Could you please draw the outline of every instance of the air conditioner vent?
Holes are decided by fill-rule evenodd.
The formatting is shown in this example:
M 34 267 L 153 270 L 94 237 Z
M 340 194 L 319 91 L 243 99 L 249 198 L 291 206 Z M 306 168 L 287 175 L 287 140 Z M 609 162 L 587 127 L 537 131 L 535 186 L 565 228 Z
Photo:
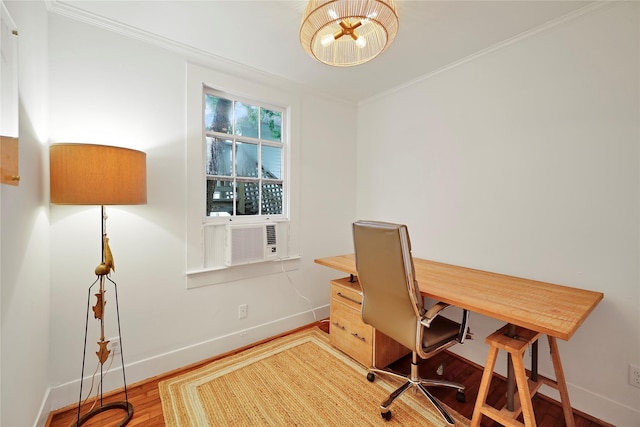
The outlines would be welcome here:
M 266 225 L 266 233 L 267 245 L 275 245 L 277 244 L 276 233 L 276 225 L 274 224 L 268 224 L 270 225 Z
M 225 259 L 225 264 L 230 266 L 235 265 L 252 263 L 265 261 L 271 259 L 276 259 L 278 255 L 277 246 L 277 228 L 276 224 L 260 224 L 258 225 L 228 225 L 227 229 Z

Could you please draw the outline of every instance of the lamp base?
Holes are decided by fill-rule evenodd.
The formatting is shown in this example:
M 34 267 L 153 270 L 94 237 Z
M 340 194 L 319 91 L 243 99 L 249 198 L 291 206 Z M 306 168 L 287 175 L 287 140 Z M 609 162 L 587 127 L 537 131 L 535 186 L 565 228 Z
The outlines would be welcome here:
M 128 424 L 133 415 L 134 410 L 133 406 L 130 402 L 126 401 L 122 401 L 120 402 L 113 402 L 105 404 L 99 407 L 95 408 L 82 416 L 76 423 L 72 424 L 73 427 L 78 427 L 82 425 L 90 419 L 99 414 L 106 411 L 117 409 L 121 410 L 126 411 L 126 416 L 115 427 L 122 427 Z

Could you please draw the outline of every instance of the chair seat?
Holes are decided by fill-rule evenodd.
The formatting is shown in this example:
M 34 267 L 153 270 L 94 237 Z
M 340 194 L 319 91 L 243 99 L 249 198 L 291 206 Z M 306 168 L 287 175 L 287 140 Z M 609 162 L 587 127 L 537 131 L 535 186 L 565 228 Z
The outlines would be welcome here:
M 429 328 L 425 328 L 422 344 L 424 351 L 428 353 L 432 350 L 448 342 L 452 341 L 460 332 L 460 323 L 451 320 L 441 316 L 434 319 Z

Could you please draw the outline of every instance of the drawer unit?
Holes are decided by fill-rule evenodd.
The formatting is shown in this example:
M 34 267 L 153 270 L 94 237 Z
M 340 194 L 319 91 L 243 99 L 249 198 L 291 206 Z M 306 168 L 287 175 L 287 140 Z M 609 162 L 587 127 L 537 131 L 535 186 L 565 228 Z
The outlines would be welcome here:
M 403 346 L 369 326 L 363 323 L 361 316 L 362 292 L 357 280 L 353 281 L 347 278 L 331 281 L 330 320 L 330 340 L 331 344 L 365 366 L 370 368 L 375 362 L 376 367 L 384 367 L 406 354 L 411 352 Z
M 332 300 L 330 312 L 331 319 L 330 334 L 330 343 L 365 366 L 371 366 L 372 361 L 373 331 L 371 327 L 363 323 L 360 317 L 360 312 L 341 302 L 336 300 Z

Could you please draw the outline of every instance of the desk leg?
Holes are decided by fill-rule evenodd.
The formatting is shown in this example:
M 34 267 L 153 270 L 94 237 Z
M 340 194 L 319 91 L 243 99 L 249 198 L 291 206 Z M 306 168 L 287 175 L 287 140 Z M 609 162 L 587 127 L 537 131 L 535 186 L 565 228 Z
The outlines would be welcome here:
M 556 378 L 557 388 L 559 392 L 562 406 L 565 418 L 566 427 L 575 427 L 575 422 L 569 398 L 569 395 L 558 349 L 557 342 L 555 337 L 548 336 L 548 340 Z
M 525 426 L 530 427 L 536 427 L 536 422 L 529 388 L 523 358 L 523 353 L 520 353 L 512 358 L 514 366 L 515 375 L 516 379 L 524 423 Z
M 539 381 L 538 380 L 538 339 L 531 344 L 531 377 L 530 379 L 535 382 Z
M 482 411 L 486 401 L 488 394 L 497 357 L 499 348 L 491 346 L 489 352 L 483 373 L 474 409 L 470 427 L 479 427 L 481 419 L 483 414 Z
M 513 359 L 511 354 L 507 354 L 507 400 L 506 407 L 508 411 L 513 412 L 515 408 L 515 399 L 516 381 L 515 377 Z
M 512 357 L 512 356 L 509 352 L 507 355 L 507 401 L 506 406 L 507 410 L 513 412 L 515 408 L 515 398 L 516 382 Z M 514 338 L 516 334 L 516 330 L 515 325 L 509 324 L 507 331 L 507 336 Z

